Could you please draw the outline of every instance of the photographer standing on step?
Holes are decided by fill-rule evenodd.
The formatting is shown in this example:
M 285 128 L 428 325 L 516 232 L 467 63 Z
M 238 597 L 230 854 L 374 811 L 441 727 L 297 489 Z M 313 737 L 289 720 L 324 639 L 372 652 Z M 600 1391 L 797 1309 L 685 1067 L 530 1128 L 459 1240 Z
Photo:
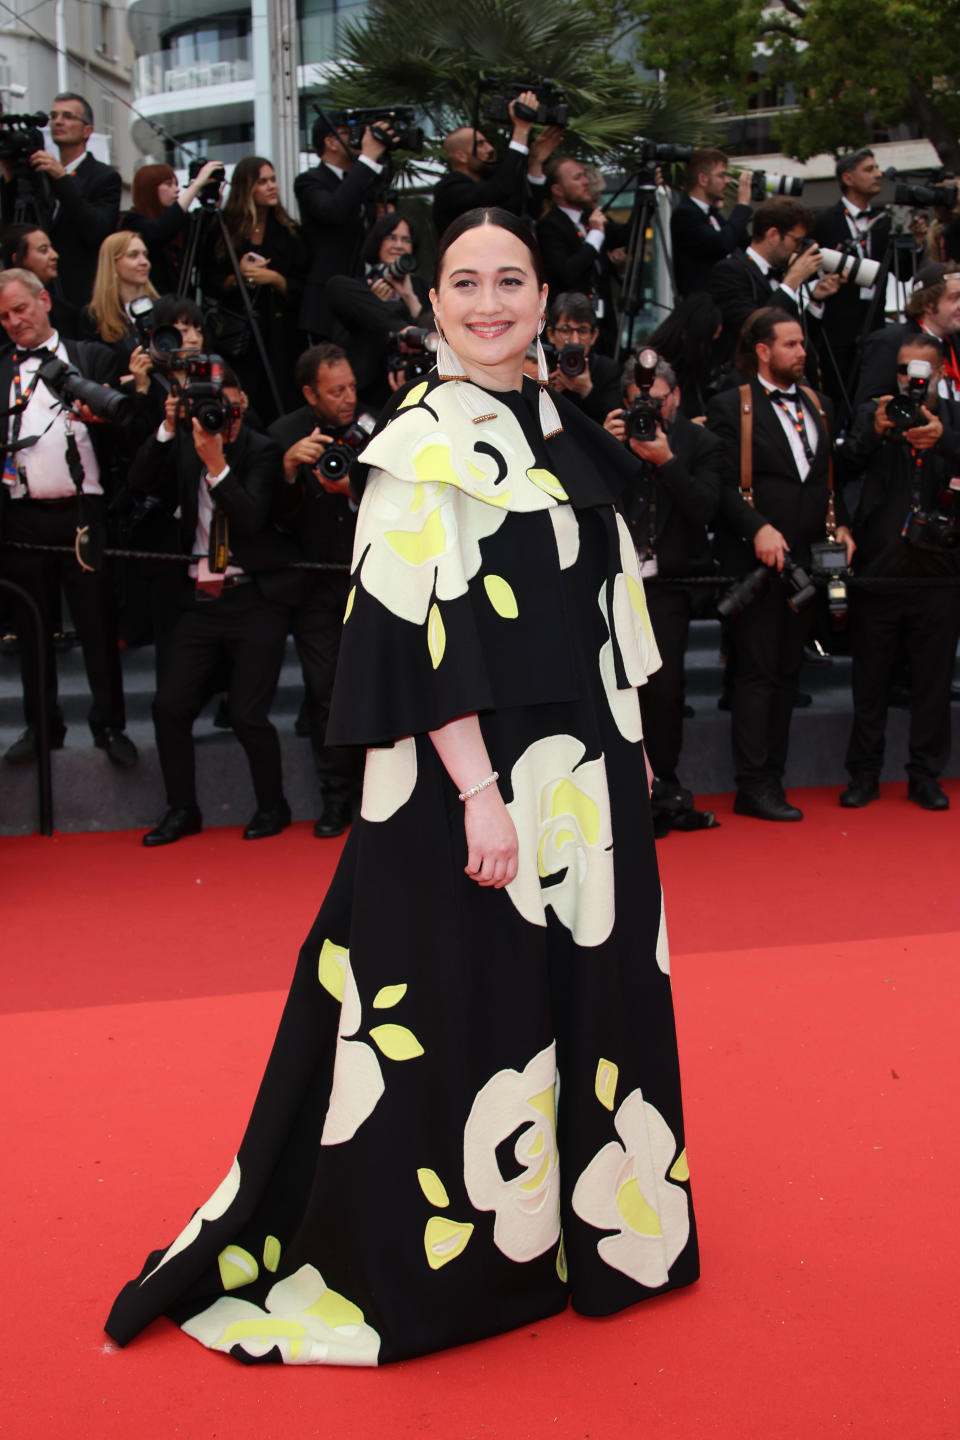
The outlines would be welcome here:
M 825 538 L 831 513 L 833 413 L 831 403 L 801 384 L 806 357 L 801 324 L 784 311 L 768 306 L 755 312 L 744 325 L 735 362 L 741 374 L 751 377 L 747 385 L 719 393 L 708 405 L 707 426 L 720 440 L 721 493 L 715 545 L 721 573 L 749 577 L 730 598 L 728 637 L 733 665 L 731 732 L 737 791 L 734 812 L 771 821 L 800 821 L 803 813 L 787 802 L 783 789 L 791 716 L 815 593 L 806 583 L 812 543 Z M 843 523 L 835 532 L 850 558 L 855 542 Z M 839 493 L 833 502 L 840 519 L 845 518 Z
M 52 748 L 62 748 L 66 729 L 57 698 L 57 678 L 53 638 L 57 594 L 63 585 L 80 640 L 92 701 L 88 719 L 95 743 L 120 768 L 136 765 L 138 751 L 124 732 L 125 712 L 112 583 L 99 562 L 106 540 L 106 501 L 100 475 L 106 470 L 112 431 L 85 405 L 65 403 L 39 375 L 53 358 L 77 368 L 80 378 L 110 386 L 117 378 L 117 361 L 110 349 L 98 343 L 62 339 L 50 323 L 50 296 L 32 270 L 13 269 L 0 272 L 0 322 L 12 343 L 0 351 L 0 445 L 4 455 L 0 495 L 0 536 L 4 541 L 67 548 L 66 553 L 1 550 L 0 563 L 4 577 L 25 589 L 38 604 L 43 622 L 46 704 Z M 29 628 L 23 625 L 19 647 L 27 728 L 5 755 L 11 764 L 36 758 L 41 681 Z
M 935 337 L 921 333 L 905 340 L 897 355 L 897 391 L 861 405 L 843 450 L 844 469 L 859 479 L 860 493 L 852 529 L 857 542 L 856 574 L 865 578 L 898 577 L 889 585 L 857 586 L 850 607 L 854 718 L 845 764 L 852 778 L 839 803 L 848 808 L 860 808 L 878 798 L 891 680 L 900 653 L 909 655 L 909 722 L 908 799 L 928 810 L 947 810 L 950 800 L 937 781 L 948 763 L 951 749 L 950 696 L 960 622 L 960 454 L 960 404 L 937 396 L 942 364 L 941 344 Z M 955 580 L 942 586 L 929 583 L 935 576 Z M 916 587 L 903 582 L 911 577 L 922 580 Z
M 158 754 L 166 790 L 167 808 L 157 825 L 142 838 L 147 847 L 169 844 L 200 831 L 203 825 L 196 792 L 193 722 L 210 697 L 224 661 L 229 662 L 228 699 L 231 725 L 247 756 L 256 798 L 256 811 L 243 833 L 246 840 L 271 837 L 290 825 L 290 811 L 283 793 L 279 739 L 269 716 L 283 661 L 290 603 L 297 577 L 281 570 L 297 554 L 270 524 L 282 480 L 281 455 L 276 443 L 242 425 L 247 401 L 233 373 L 224 368 L 220 386 L 209 356 L 187 357 L 205 394 L 194 401 L 189 386 L 167 398 L 163 423 L 141 449 L 130 473 L 133 487 L 164 499 L 171 513 L 178 508 L 182 554 L 202 557 L 190 565 L 182 587 L 179 613 L 165 646 L 153 710 Z

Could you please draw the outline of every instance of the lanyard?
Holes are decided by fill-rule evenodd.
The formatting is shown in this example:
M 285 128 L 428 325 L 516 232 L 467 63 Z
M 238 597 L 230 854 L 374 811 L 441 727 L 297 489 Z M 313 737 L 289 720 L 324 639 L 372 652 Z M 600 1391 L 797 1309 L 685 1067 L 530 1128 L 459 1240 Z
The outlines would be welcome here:
M 19 439 L 24 413 L 39 381 L 39 364 L 32 380 L 23 392 L 21 387 L 20 363 L 21 357 L 19 352 L 15 352 L 13 359 L 14 367 L 12 380 L 15 398 L 14 407 L 12 444 L 15 445 Z
M 812 466 L 815 458 L 814 452 L 811 447 L 803 417 L 802 407 L 797 397 L 788 397 L 792 399 L 797 398 L 797 414 L 795 415 L 787 402 L 787 397 L 780 393 L 770 396 L 787 416 L 796 430 L 800 439 L 804 455 L 808 463 Z
M 861 230 L 858 222 L 861 217 L 853 215 L 844 204 L 844 211 L 852 236 L 863 256 L 867 256 L 869 252 L 870 233 L 869 228 Z M 861 216 L 869 223 L 869 212 L 861 212 Z

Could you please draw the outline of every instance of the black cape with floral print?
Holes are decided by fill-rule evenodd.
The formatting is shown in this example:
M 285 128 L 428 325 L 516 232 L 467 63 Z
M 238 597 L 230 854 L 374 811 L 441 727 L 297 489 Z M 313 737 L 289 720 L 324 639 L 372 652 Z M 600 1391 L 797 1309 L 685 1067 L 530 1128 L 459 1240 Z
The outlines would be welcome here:
M 565 1307 L 602 1315 L 697 1278 L 698 1259 L 684 1135 L 665 928 L 646 787 L 636 686 L 659 664 L 631 541 L 610 503 L 603 472 L 620 464 L 605 436 L 561 406 L 564 435 L 542 440 L 534 387 L 506 395 L 437 379 L 409 387 L 363 457 L 367 468 L 330 734 L 368 744 L 362 808 L 299 962 L 270 1060 L 239 1152 L 222 1184 L 169 1247 L 154 1252 L 114 1304 L 106 1329 L 122 1344 L 162 1312 L 203 1343 L 246 1362 L 383 1364 L 521 1326 Z M 467 877 L 462 804 L 424 731 L 475 710 L 520 842 L 518 878 L 503 890 L 481 889 Z

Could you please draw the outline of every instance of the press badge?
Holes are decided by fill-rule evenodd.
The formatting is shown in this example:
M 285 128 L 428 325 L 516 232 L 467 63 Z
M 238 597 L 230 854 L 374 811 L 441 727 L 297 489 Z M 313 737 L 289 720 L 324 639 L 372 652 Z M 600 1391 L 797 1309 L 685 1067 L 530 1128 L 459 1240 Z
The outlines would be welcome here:
M 5 459 L 2 475 L 2 483 L 7 487 L 12 499 L 19 499 L 25 497 L 28 492 L 23 476 L 16 464 L 14 457 L 8 454 Z

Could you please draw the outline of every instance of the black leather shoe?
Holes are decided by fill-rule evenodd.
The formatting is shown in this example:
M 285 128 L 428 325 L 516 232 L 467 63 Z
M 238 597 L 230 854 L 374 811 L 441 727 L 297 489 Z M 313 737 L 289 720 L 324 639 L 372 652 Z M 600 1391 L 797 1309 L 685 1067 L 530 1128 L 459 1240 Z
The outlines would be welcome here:
M 324 803 L 323 815 L 314 822 L 314 837 L 319 838 L 332 838 L 345 832 L 352 822 L 352 815 L 350 806 L 346 801 L 333 799 L 326 799 Z
M 122 730 L 114 727 L 105 727 L 94 734 L 94 746 L 103 749 L 112 763 L 121 768 L 131 768 L 137 765 L 139 757 L 136 746 Z
M 285 800 L 268 809 L 257 810 L 244 830 L 243 838 L 249 840 L 268 838 L 278 834 L 291 824 L 291 812 Z
M 801 821 L 804 813 L 798 808 L 789 804 L 783 796 L 772 789 L 756 792 L 738 791 L 735 797 L 733 808 L 736 814 L 770 821 L 783 822 Z
M 940 811 L 949 809 L 950 805 L 949 797 L 932 777 L 923 777 L 908 780 L 908 799 L 925 809 L 933 811 Z
M 14 764 L 28 763 L 37 760 L 38 748 L 37 735 L 35 730 L 32 726 L 28 726 L 11 746 L 6 751 L 4 757 L 7 763 Z M 63 749 L 66 730 L 62 728 L 51 732 L 50 739 L 50 750 Z
M 879 785 L 875 778 L 867 776 L 854 776 L 839 797 L 839 804 L 846 808 L 862 808 L 879 798 Z
M 154 847 L 173 843 L 185 837 L 199 833 L 203 827 L 200 812 L 196 807 L 184 808 L 171 807 L 167 809 L 155 828 L 145 834 L 142 838 L 142 845 L 149 847 Z

